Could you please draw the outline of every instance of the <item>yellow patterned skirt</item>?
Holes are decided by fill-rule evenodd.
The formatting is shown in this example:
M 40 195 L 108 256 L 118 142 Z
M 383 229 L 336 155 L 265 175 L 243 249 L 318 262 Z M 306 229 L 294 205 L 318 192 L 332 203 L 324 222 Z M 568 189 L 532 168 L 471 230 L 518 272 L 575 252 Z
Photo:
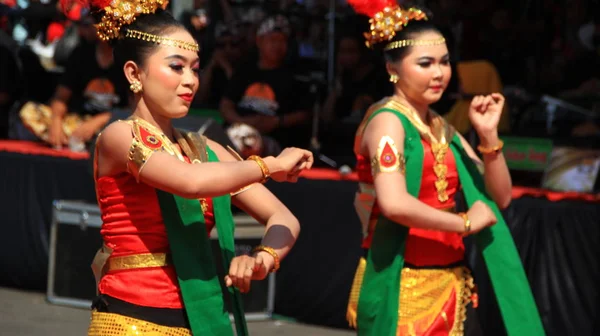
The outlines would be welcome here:
M 153 336 L 192 336 L 191 330 L 184 328 L 168 327 L 133 318 L 117 314 L 98 312 L 92 310 L 91 322 L 88 331 L 88 336 L 132 336 L 136 335 Z
M 445 269 L 421 269 L 403 268 L 401 276 L 397 335 L 408 336 L 420 336 L 437 335 L 460 336 L 464 335 L 464 322 L 466 318 L 466 307 L 471 301 L 474 284 L 469 270 L 465 266 Z M 350 326 L 356 328 L 358 302 L 366 261 L 361 258 L 353 283 L 347 313 L 347 318 Z

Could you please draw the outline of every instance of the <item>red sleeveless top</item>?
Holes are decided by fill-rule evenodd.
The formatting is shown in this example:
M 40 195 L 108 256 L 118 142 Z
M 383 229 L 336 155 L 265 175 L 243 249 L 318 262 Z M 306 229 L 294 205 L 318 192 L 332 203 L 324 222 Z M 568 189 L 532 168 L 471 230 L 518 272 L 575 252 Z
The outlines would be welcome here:
M 417 266 L 440 266 L 449 265 L 463 260 L 464 254 L 464 247 L 462 236 L 456 233 L 422 229 L 410 228 L 406 242 L 405 257 L 405 262 Z M 452 151 L 448 150 L 444 160 L 448 168 L 446 179 L 448 183 L 447 192 L 449 199 L 443 203 L 438 200 L 438 193 L 434 183 L 437 179 L 434 173 L 433 168 L 435 161 L 430 144 L 421 138 L 424 151 L 423 174 L 418 199 L 423 202 L 437 209 L 447 209 L 455 206 L 454 197 L 459 187 L 458 173 Z M 357 171 L 360 182 L 371 184 L 373 183 L 370 160 L 361 155 L 357 155 Z M 363 248 L 370 248 L 373 232 L 368 232 L 367 236 L 363 241 Z M 381 214 L 376 201 L 370 218 L 376 218 Z
M 96 179 L 96 191 L 103 224 L 101 230 L 101 234 L 106 245 L 113 250 L 111 256 L 124 256 L 143 253 L 170 253 L 166 230 L 158 201 L 157 194 L 155 189 L 143 183 L 138 183 L 130 173 L 121 173 L 115 176 L 104 176 Z M 104 275 L 99 284 L 99 292 L 137 305 L 160 308 L 183 308 L 183 303 L 176 274 L 173 265 L 162 267 L 143 268 L 110 272 Z M 208 210 L 204 213 L 208 234 L 214 228 L 214 214 L 211 200 L 207 198 Z

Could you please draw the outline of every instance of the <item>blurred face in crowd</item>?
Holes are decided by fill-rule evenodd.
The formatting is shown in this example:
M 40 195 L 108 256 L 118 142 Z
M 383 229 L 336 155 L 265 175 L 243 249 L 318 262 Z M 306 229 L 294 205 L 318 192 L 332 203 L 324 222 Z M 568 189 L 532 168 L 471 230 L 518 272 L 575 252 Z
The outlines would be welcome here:
M 230 61 L 236 61 L 242 58 L 242 53 L 242 47 L 241 49 L 242 42 L 240 37 L 232 35 L 224 35 L 226 36 L 219 37 L 216 42 L 216 48 L 223 51 L 226 58 Z
M 410 101 L 422 105 L 429 105 L 438 101 L 447 87 L 451 76 L 451 69 L 448 49 L 445 43 L 431 46 L 413 46 L 402 59 L 387 63 L 387 68 L 390 75 L 394 74 L 398 76 L 398 81 L 395 85 L 396 91 Z M 437 31 L 427 31 L 410 37 L 413 39 L 434 40 L 443 37 Z
M 92 22 L 88 22 L 84 21 L 77 24 L 78 32 L 81 37 L 85 40 L 89 42 L 93 42 L 97 40 L 97 31 L 95 27 Z
M 354 69 L 358 66 L 361 59 L 361 47 L 358 41 L 349 37 L 345 37 L 340 40 L 338 49 L 337 62 L 338 66 L 342 72 L 347 71 Z
M 270 32 L 257 37 L 257 41 L 256 41 L 260 56 L 261 60 L 271 65 L 280 65 L 282 64 L 287 52 L 287 37 L 284 33 L 275 31 L 276 32 Z
M 144 64 L 140 66 L 130 61 L 125 64 L 125 72 L 131 84 L 137 77 L 142 85 L 142 92 L 138 93 L 149 110 L 154 112 L 166 118 L 180 118 L 186 115 L 199 85 L 199 57 L 195 51 L 187 50 L 177 47 L 158 44 L 151 54 L 144 60 Z M 191 34 L 184 29 L 178 29 L 163 35 L 168 38 L 191 43 L 196 43 Z M 137 74 L 136 78 L 131 74 Z

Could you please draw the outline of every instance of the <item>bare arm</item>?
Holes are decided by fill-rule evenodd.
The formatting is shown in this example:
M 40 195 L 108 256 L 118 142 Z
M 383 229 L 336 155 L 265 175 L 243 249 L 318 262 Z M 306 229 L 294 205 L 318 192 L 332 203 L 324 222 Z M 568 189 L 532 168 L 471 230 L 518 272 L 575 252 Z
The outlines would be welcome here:
M 231 162 L 210 162 L 199 164 L 189 164 L 182 162 L 175 157 L 163 152 L 155 152 L 148 159 L 139 175 L 140 181 L 153 187 L 187 198 L 198 198 L 218 196 L 233 192 L 249 184 L 261 181 L 263 176 L 260 168 L 255 161 Z M 130 124 L 122 122 L 115 122 L 106 128 L 99 140 L 99 151 L 98 172 L 99 176 L 112 175 L 127 171 L 128 157 L 133 137 Z M 277 169 L 277 164 L 274 157 L 269 157 L 264 160 L 270 170 Z
M 395 222 L 411 227 L 453 232 L 464 232 L 464 221 L 460 216 L 436 209 L 422 202 L 407 192 L 405 176 L 399 171 L 394 172 L 384 172 L 377 174 L 374 178 L 374 184 L 377 196 L 377 201 L 383 215 Z M 365 130 L 362 146 L 363 152 L 370 158 L 375 157 L 382 138 L 387 135 L 393 140 L 400 154 L 403 154 L 405 132 L 400 121 L 395 115 L 388 113 L 381 113 L 373 118 Z
M 262 244 L 273 248 L 281 259 L 287 255 L 298 237 L 300 230 L 300 225 L 296 218 L 264 185 L 257 183 L 247 190 L 233 197 L 232 203 L 253 217 L 262 224 L 266 224 L 266 232 L 262 240 Z M 229 152 L 220 145 L 214 142 L 209 140 L 209 146 L 217 155 L 221 161 L 230 162 L 236 160 Z M 267 252 L 260 252 L 264 255 L 264 259 L 268 264 L 264 265 L 270 270 L 273 266 L 273 259 Z
M 62 121 L 62 119 L 67 112 L 67 104 L 73 92 L 69 88 L 60 85 L 57 88 L 53 98 L 50 104 L 52 111 L 52 116 L 53 120 L 57 119 Z
M 486 190 L 500 209 L 504 209 L 508 207 L 512 199 L 512 182 L 509 170 L 507 166 L 506 161 L 501 151 L 491 154 L 483 155 L 483 163 L 466 140 L 459 134 L 462 145 L 469 156 L 475 163 L 484 166 L 484 178 Z M 487 137 L 480 136 L 481 146 L 488 148 L 497 145 L 499 141 L 497 134 Z

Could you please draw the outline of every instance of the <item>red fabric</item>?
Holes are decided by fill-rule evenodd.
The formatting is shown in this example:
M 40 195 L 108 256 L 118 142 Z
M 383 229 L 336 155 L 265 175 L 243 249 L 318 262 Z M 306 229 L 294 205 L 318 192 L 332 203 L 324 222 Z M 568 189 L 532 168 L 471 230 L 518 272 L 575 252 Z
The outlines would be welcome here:
M 6 140 L 0 140 L 0 151 L 10 152 L 23 154 L 51 156 L 60 157 L 64 157 L 72 159 L 89 159 L 90 155 L 86 152 L 73 152 L 67 149 L 56 150 L 43 143 L 26 141 Z
M 406 242 L 405 257 L 406 262 L 417 266 L 440 265 L 448 265 L 462 260 L 464 256 L 464 246 L 462 236 L 457 233 L 411 228 Z M 447 192 L 449 199 L 443 203 L 438 200 L 438 193 L 435 185 L 436 177 L 433 170 L 435 160 L 430 146 L 426 141 L 422 141 L 424 149 L 424 153 L 423 174 L 418 199 L 428 205 L 437 209 L 446 209 L 455 206 L 454 197 L 459 185 L 458 175 L 453 154 L 450 149 L 445 156 L 445 163 L 448 168 L 446 178 L 448 182 Z
M 137 183 L 134 177 L 126 172 L 115 176 L 105 176 L 97 179 L 96 188 L 103 222 L 101 233 L 105 244 L 113 250 L 113 256 L 123 256 L 142 253 L 169 253 L 169 245 L 167 235 L 155 189 L 143 183 Z M 182 308 L 183 304 L 175 271 L 173 266 L 146 268 L 110 272 L 103 277 L 98 285 L 100 292 L 137 305 L 162 308 Z M 209 207 L 205 215 L 208 234 L 214 228 L 214 217 L 211 199 L 207 200 Z
M 440 313 L 431 325 L 422 336 L 445 336 L 449 335 L 448 330 L 448 326 L 452 327 L 455 323 L 457 303 L 457 294 L 454 288 L 451 293 L 450 297 L 444 305 L 442 309 L 446 314 L 447 321 L 443 319 L 441 312 Z
M 60 39 L 63 35 L 65 31 L 65 27 L 64 24 L 57 22 L 53 22 L 51 23 L 50 23 L 47 29 L 47 40 L 50 44 L 51 43 Z
M 462 260 L 464 255 L 464 247 L 461 235 L 447 232 L 411 228 L 406 242 L 405 257 L 405 262 L 419 266 L 448 265 Z M 448 151 L 445 158 L 445 164 L 449 167 L 446 178 L 448 182 L 447 192 L 450 199 L 442 204 L 438 199 L 438 193 L 434 183 L 437 179 L 433 171 L 434 157 L 428 142 L 422 141 L 424 148 L 423 174 L 418 199 L 434 208 L 443 209 L 455 206 L 453 198 L 458 188 L 459 180 L 452 151 Z M 357 174 L 362 182 L 372 183 L 370 161 L 363 156 L 357 155 Z M 367 248 L 371 245 L 372 232 L 363 240 L 362 248 Z M 376 218 L 381 213 L 376 203 L 370 218 Z

